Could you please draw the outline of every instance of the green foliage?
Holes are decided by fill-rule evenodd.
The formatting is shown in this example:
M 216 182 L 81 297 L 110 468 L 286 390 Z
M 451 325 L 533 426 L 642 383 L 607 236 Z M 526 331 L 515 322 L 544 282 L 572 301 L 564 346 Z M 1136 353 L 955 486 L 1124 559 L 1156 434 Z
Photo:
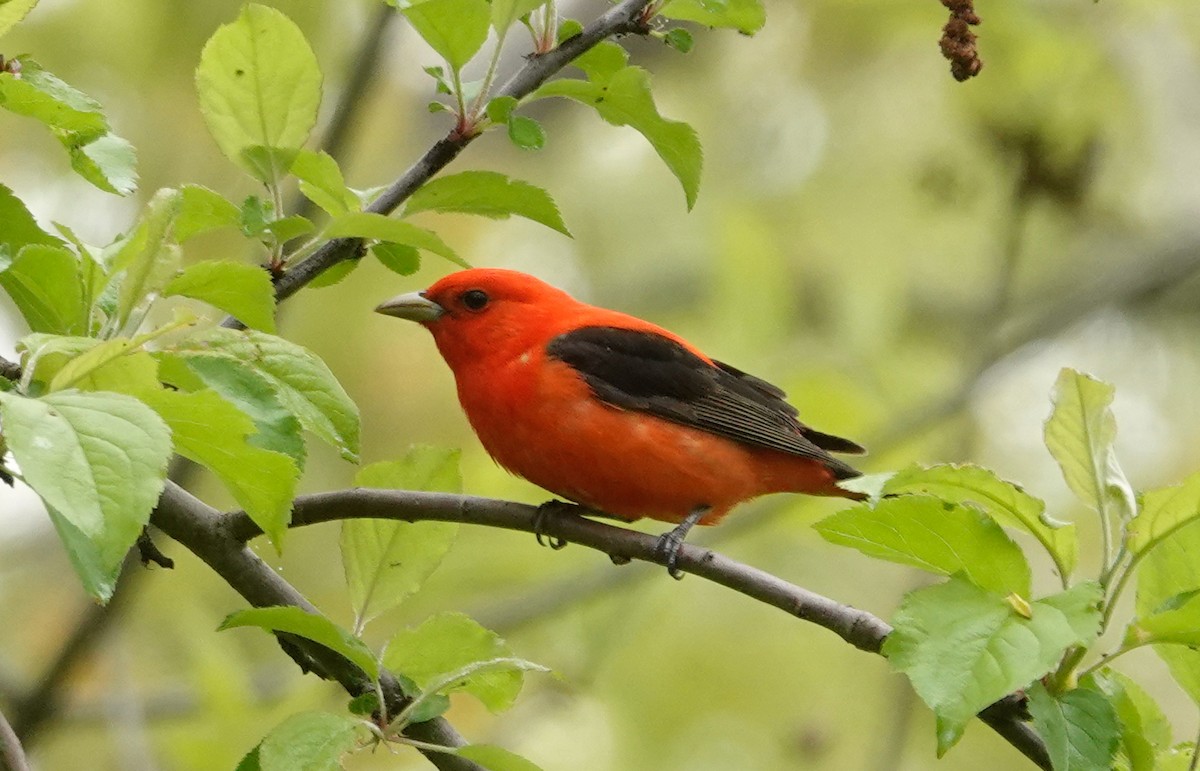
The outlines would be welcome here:
M 470 745 L 458 749 L 455 754 L 473 761 L 489 771 L 541 771 L 540 767 L 524 758 L 500 747 L 492 745 Z
M 267 185 L 276 185 L 285 174 L 316 120 L 321 94 L 321 75 L 314 53 L 298 27 L 280 11 L 257 4 L 247 4 L 236 21 L 217 30 L 202 51 L 195 78 L 202 112 L 213 136 L 224 155 Z
M 666 18 L 696 22 L 708 27 L 733 28 L 745 34 L 754 34 L 763 27 L 766 17 L 765 10 L 761 0 L 667 0 L 660 12 Z
M 423 211 L 458 212 L 476 214 L 496 219 L 504 219 L 514 214 L 541 223 L 570 237 L 569 232 L 554 201 L 546 191 L 531 184 L 510 178 L 500 173 L 481 171 L 468 171 L 431 180 L 414 193 L 405 206 L 406 215 Z
M 1075 527 L 1048 516 L 1044 502 L 977 466 L 913 467 L 873 484 L 873 499 L 822 520 L 816 527 L 825 538 L 875 557 L 950 576 L 948 582 L 908 593 L 882 650 L 936 714 L 939 754 L 951 748 L 975 713 L 1009 693 L 1026 690 L 1036 730 L 1044 738 L 1056 769 L 1109 769 L 1118 761 L 1133 770 L 1156 768 L 1170 756 L 1170 730 L 1155 701 L 1131 680 L 1101 665 L 1141 646 L 1154 645 L 1184 690 L 1200 703 L 1200 568 L 1193 557 L 1200 549 L 1200 527 L 1188 527 L 1200 519 L 1200 475 L 1180 485 L 1134 495 L 1113 451 L 1116 423 L 1110 409 L 1113 387 L 1067 368 L 1057 378 L 1045 442 L 1073 493 L 1098 517 L 1104 538 L 1095 578 L 1073 579 L 1079 549 Z M 1024 555 L 1000 528 L 1029 532 L 1052 559 L 1065 591 L 1028 601 L 1031 575 Z M 1137 611 L 1118 646 L 1105 650 L 1097 641 L 1115 620 L 1123 591 L 1135 578 L 1138 583 Z
M 0 35 L 4 34 L 20 21 L 36 5 L 38 0 L 8 0 L 0 5 Z
M 456 79 L 458 71 L 480 50 L 487 38 L 493 11 L 487 0 L 417 0 L 402 7 L 402 13 L 417 32 L 447 63 L 455 73 Z
M 293 771 L 300 768 L 306 771 L 340 771 L 343 767 L 341 759 L 357 745 L 362 728 L 361 722 L 348 717 L 324 712 L 309 711 L 292 715 L 270 731 L 256 748 L 258 769 L 262 771 Z
M 362 640 L 323 616 L 294 606 L 276 606 L 242 610 L 229 615 L 220 626 L 220 630 L 242 627 L 257 627 L 268 631 L 293 634 L 315 642 L 341 655 L 357 666 L 372 679 L 378 679 L 380 670 L 377 658 Z

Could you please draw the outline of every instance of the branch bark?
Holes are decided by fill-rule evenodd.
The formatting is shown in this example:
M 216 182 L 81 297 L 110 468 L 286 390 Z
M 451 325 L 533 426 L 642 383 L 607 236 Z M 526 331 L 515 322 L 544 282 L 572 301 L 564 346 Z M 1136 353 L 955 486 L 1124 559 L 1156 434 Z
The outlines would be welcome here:
M 318 610 L 302 595 L 251 551 L 244 542 L 231 536 L 225 516 L 169 481 L 151 519 L 154 525 L 194 553 L 253 606 L 292 605 L 314 613 Z M 280 635 L 286 644 L 304 656 L 304 665 L 323 677 L 335 680 L 353 697 L 372 690 L 369 678 L 354 665 L 339 655 L 311 641 L 289 635 Z M 445 719 L 437 718 L 426 722 L 412 725 L 404 732 L 409 737 L 425 743 L 455 747 L 464 745 L 465 741 Z M 472 761 L 445 753 L 425 752 L 426 757 L 441 771 L 486 771 Z M 389 673 L 380 678 L 390 714 L 398 714 L 406 700 L 398 683 Z
M 536 524 L 537 507 L 518 503 L 462 495 L 362 488 L 348 490 L 301 496 L 294 505 L 291 527 L 356 518 L 392 519 L 411 522 L 427 520 L 467 523 L 534 533 L 538 528 L 545 535 L 598 550 L 619 561 L 637 560 L 665 565 L 665 558 L 656 550 L 657 537 L 589 519 L 564 509 Z M 730 559 L 710 549 L 686 543 L 680 548 L 677 569 L 702 577 L 832 631 L 848 643 L 864 651 L 879 653 L 891 627 L 873 614 L 832 600 L 758 569 Z M 1043 741 L 1021 718 L 1021 700 L 1011 695 L 982 711 L 979 718 L 1043 770 L 1052 768 Z M 216 523 L 226 539 L 240 544 L 262 533 L 243 511 L 227 515 Z
M 5 717 L 3 713 L 0 713 L 0 771 L 30 771 L 29 765 L 17 735 Z

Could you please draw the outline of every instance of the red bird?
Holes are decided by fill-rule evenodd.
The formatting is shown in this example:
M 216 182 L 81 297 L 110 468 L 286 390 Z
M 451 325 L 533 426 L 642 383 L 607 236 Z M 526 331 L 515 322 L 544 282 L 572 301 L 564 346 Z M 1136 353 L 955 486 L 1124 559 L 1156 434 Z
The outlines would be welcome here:
M 532 276 L 507 269 L 471 269 L 448 275 L 423 292 L 400 295 L 379 305 L 376 312 L 419 322 L 430 331 L 441 354 L 455 375 L 460 403 L 485 449 L 504 468 L 562 497 L 623 520 L 645 517 L 679 524 L 659 540 L 659 550 L 674 576 L 678 549 L 693 524 L 717 524 L 735 504 L 769 493 L 792 492 L 858 499 L 862 497 L 835 484 L 860 473 L 828 453 L 864 453 L 857 443 L 804 426 L 778 387 L 710 358 L 676 335 L 644 320 L 580 302 Z

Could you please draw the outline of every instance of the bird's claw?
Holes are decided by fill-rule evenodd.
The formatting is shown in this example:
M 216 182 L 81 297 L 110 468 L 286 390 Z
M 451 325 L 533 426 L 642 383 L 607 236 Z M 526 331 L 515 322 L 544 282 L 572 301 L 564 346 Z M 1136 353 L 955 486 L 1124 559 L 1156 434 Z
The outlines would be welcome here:
M 682 580 L 684 573 L 678 569 L 677 564 L 680 550 L 683 544 L 683 538 L 676 528 L 659 537 L 655 546 L 655 556 L 664 561 L 669 575 L 676 580 Z
M 537 543 L 542 546 L 547 546 L 553 550 L 560 550 L 569 544 L 561 537 L 549 535 L 544 532 L 544 528 L 549 518 L 554 516 L 555 510 L 564 505 L 560 501 L 552 500 L 539 505 L 533 519 L 533 530 Z

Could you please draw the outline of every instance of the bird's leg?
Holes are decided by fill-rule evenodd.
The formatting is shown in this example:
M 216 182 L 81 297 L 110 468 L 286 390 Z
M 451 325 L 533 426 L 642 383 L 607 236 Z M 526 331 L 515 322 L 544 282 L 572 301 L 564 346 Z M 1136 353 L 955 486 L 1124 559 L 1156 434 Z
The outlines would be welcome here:
M 656 555 L 665 559 L 669 575 L 677 580 L 682 579 L 684 574 L 678 570 L 676 565 L 680 549 L 688 533 L 710 510 L 708 506 L 699 506 L 692 510 L 690 514 L 673 529 L 659 537 L 655 549 Z
M 550 500 L 539 505 L 533 519 L 533 531 L 539 545 L 548 546 L 556 551 L 565 547 L 569 543 L 560 537 L 550 536 L 543 532 L 544 527 L 549 519 L 566 509 L 574 509 L 575 505 L 556 500 Z

